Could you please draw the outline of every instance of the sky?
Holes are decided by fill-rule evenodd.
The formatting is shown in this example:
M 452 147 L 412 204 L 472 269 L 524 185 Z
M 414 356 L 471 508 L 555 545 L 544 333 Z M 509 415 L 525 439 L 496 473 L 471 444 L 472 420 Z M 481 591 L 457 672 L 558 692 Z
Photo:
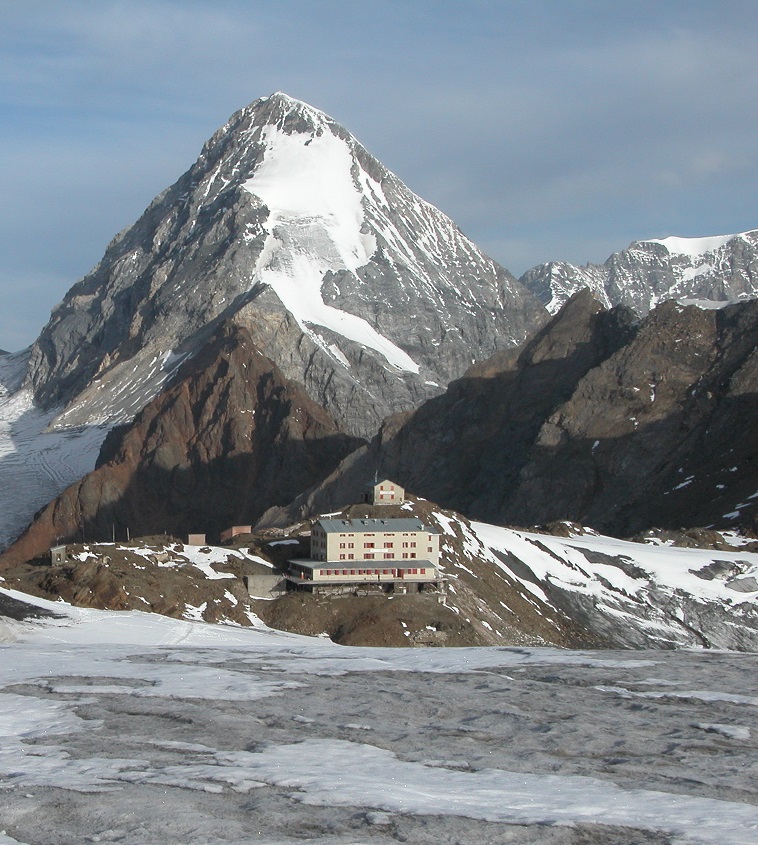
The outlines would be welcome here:
M 193 163 L 205 141 L 235 110 L 278 89 L 318 107 L 341 123 L 415 192 L 447 213 L 474 242 L 516 275 L 544 261 L 600 262 L 635 239 L 670 236 L 697 237 L 741 232 L 757 227 L 758 92 L 758 1 L 638 0 L 219 0 L 0 0 L 0 348 L 15 352 L 33 341 L 66 291 L 99 261 L 109 241 Z

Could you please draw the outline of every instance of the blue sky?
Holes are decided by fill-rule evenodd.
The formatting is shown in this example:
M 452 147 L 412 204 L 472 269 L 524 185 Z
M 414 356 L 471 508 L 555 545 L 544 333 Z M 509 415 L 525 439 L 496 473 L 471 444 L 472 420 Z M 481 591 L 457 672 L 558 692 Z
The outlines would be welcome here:
M 335 117 L 412 189 L 450 215 L 470 238 L 516 275 L 544 260 L 599 261 L 638 238 L 726 234 L 758 227 L 755 204 L 758 154 L 758 1 L 597 0 L 465 0 L 280 0 L 267 2 L 168 0 L 0 0 L 0 292 L 0 348 L 14 350 L 31 343 L 66 290 L 98 261 L 110 239 L 194 162 L 204 141 L 239 107 L 279 89 L 306 101 Z

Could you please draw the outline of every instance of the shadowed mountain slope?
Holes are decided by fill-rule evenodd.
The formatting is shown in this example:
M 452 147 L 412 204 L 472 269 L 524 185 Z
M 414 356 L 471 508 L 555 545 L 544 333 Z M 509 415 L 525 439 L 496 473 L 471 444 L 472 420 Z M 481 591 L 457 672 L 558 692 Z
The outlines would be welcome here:
M 298 499 L 284 512 L 271 511 L 263 518 L 278 524 L 304 512 L 343 506 L 377 471 L 425 497 L 474 518 L 500 524 L 532 525 L 568 518 L 614 534 L 629 535 L 653 526 L 752 526 L 758 490 L 758 428 L 753 424 L 758 410 L 758 302 L 748 302 L 715 311 L 664 303 L 637 326 L 626 308 L 604 311 L 585 290 L 575 295 L 543 330 L 520 350 L 501 354 L 471 368 L 465 377 L 452 383 L 445 394 L 429 401 L 412 414 L 388 419 L 376 439 L 350 456 L 323 484 Z

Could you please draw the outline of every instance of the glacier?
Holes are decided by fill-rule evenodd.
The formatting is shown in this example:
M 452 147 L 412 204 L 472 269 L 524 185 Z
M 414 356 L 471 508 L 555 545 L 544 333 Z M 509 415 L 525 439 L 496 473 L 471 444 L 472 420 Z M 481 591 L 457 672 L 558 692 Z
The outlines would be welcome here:
M 670 843 L 752 845 L 758 832 L 754 747 L 756 720 L 755 655 L 700 651 L 567 651 L 535 648 L 415 649 L 349 648 L 267 629 L 218 626 L 139 613 L 80 609 L 0 589 L 0 604 L 27 600 L 42 618 L 0 618 L 0 812 L 2 845 L 60 841 L 185 843 L 291 845 L 304 839 L 326 845 L 406 841 L 424 845 L 469 842 L 547 845 Z

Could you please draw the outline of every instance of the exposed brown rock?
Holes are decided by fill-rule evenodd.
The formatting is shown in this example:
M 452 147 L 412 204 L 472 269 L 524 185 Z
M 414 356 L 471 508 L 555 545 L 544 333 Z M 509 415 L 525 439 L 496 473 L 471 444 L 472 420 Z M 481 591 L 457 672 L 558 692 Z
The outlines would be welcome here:
M 325 475 L 362 442 L 341 432 L 330 415 L 309 398 L 300 385 L 285 379 L 275 365 L 258 351 L 246 330 L 227 323 L 197 357 L 183 367 L 174 385 L 154 399 L 127 428 L 112 432 L 104 444 L 98 467 L 44 508 L 23 535 L 0 558 L 1 567 L 36 557 L 59 539 L 108 540 L 115 536 L 165 532 L 179 534 L 202 530 L 212 536 L 229 525 L 254 522 L 270 505 L 286 503 Z
M 68 544 L 66 563 L 52 565 L 48 556 L 4 569 L 5 584 L 26 593 L 53 600 L 60 598 L 76 606 L 113 610 L 153 612 L 176 618 L 200 618 L 208 622 L 232 622 L 242 625 L 251 625 L 249 600 L 243 578 L 256 564 L 231 552 L 226 559 L 211 567 L 218 574 L 209 579 L 204 569 L 195 565 L 183 555 L 184 547 L 176 538 L 153 535 L 128 544 Z

